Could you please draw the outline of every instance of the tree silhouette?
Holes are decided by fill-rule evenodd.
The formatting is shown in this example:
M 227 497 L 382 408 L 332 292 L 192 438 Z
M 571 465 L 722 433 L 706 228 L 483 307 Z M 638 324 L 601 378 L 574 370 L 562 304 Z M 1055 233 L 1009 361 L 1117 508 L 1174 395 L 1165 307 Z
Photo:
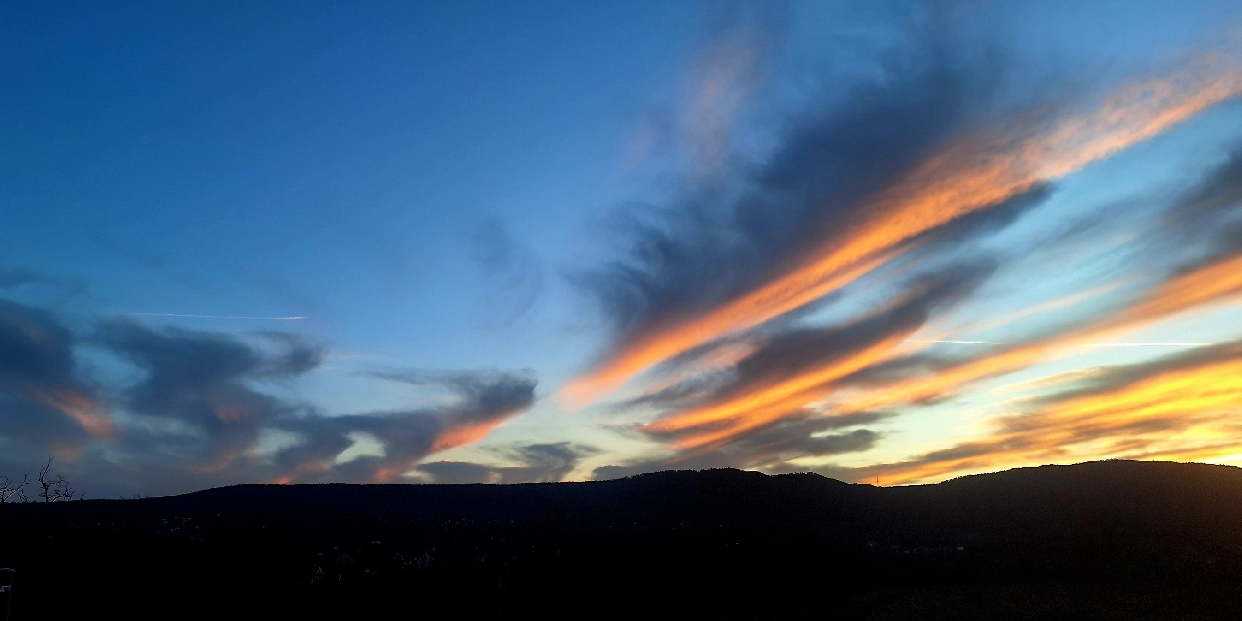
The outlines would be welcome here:
M 30 502 L 24 491 L 25 486 L 29 483 L 29 473 L 24 473 L 20 482 L 8 476 L 0 476 L 0 503 L 15 502 Z
M 36 481 L 41 488 L 39 495 L 43 502 L 48 503 L 81 499 L 83 494 L 72 489 L 68 481 L 61 475 L 52 473 L 51 468 L 54 457 L 49 456 L 47 463 L 38 473 Z

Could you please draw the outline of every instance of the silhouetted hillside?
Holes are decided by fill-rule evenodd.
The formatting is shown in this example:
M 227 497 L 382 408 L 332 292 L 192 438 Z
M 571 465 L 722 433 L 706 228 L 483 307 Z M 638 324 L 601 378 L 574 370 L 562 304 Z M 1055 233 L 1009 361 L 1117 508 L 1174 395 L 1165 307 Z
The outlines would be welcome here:
M 83 501 L 53 505 L 0 505 L 0 565 L 18 569 L 14 620 L 72 618 L 108 610 L 136 617 L 329 618 L 381 614 L 405 619 L 447 613 L 466 618 L 689 616 L 695 618 L 769 619 L 784 616 L 860 619 L 1226 619 L 1242 617 L 1242 470 L 1198 464 L 1112 461 L 1025 469 L 962 478 L 936 485 L 887 488 L 848 484 L 811 474 L 771 476 L 733 470 L 658 473 L 604 482 L 510 485 L 244 485 L 164 498 Z

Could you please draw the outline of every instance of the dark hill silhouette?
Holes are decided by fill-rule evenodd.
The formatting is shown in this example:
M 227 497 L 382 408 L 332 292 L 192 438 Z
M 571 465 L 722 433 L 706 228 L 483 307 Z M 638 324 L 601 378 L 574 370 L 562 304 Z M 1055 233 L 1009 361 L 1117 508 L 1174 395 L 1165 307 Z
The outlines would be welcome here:
M 602 482 L 507 485 L 242 485 L 162 498 L 82 501 L 52 505 L 0 505 L 0 565 L 18 569 L 13 619 L 76 618 L 108 610 L 134 618 L 356 618 L 372 615 L 407 618 L 451 614 L 458 618 L 662 617 L 768 619 L 787 616 L 856 619 L 1242 619 L 1242 469 L 1198 464 L 1110 461 L 1023 469 L 961 478 L 935 485 L 882 488 L 841 482 L 812 474 L 770 476 L 734 470 L 664 472 Z

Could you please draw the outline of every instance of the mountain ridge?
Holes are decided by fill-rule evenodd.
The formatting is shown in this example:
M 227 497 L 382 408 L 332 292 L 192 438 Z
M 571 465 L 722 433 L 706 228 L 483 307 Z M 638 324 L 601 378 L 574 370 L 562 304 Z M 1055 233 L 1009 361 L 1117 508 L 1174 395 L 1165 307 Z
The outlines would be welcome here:
M 264 614 L 310 618 L 401 612 L 416 600 L 421 611 L 470 618 L 576 617 L 594 602 L 611 602 L 603 617 L 628 618 L 658 609 L 701 618 L 762 619 L 777 614 L 809 614 L 842 619 L 929 618 L 1089 618 L 1224 619 L 1242 616 L 1242 599 L 1232 594 L 1242 577 L 1242 468 L 1192 463 L 1113 461 L 1016 469 L 923 485 L 879 487 L 806 473 L 771 475 L 741 470 L 667 471 L 603 481 L 501 485 L 339 484 L 230 486 L 159 498 L 78 501 L 51 505 L 0 505 L 0 533 L 20 533 L 0 545 L 0 565 L 18 568 L 24 601 L 47 599 L 68 585 L 84 597 L 61 603 L 60 619 L 88 613 L 90 602 L 141 583 L 146 598 L 125 611 L 133 618 L 159 618 L 161 607 L 192 597 L 210 618 L 240 601 L 257 601 Z M 223 600 L 216 589 L 227 582 L 230 592 Z

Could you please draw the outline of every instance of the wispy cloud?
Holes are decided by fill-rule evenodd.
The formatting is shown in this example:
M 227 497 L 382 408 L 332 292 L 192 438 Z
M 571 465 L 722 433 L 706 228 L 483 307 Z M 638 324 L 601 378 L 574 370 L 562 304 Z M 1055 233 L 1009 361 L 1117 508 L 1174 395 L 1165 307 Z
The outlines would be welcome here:
M 1213 53 L 1168 76 L 1129 83 L 1085 110 L 1072 106 L 1056 114 L 1026 114 L 988 127 L 973 129 L 945 141 L 910 167 L 831 216 L 841 224 L 818 239 L 812 238 L 782 263 L 789 266 L 706 309 L 682 308 L 651 316 L 621 339 L 614 352 L 592 370 L 567 385 L 563 392 L 572 403 L 585 403 L 613 390 L 641 371 L 703 343 L 765 323 L 833 293 L 917 246 L 920 236 L 970 214 L 995 207 L 1016 196 L 1158 134 L 1242 92 L 1242 62 Z
M 896 483 L 933 479 L 963 471 L 993 469 L 1034 461 L 1098 458 L 1159 456 L 1163 458 L 1193 460 L 1237 453 L 1242 447 L 1234 414 L 1242 396 L 1242 342 L 1231 342 L 1142 364 L 1114 367 L 1095 373 L 1084 386 L 1033 400 L 1028 410 L 999 420 L 991 436 L 932 452 L 907 461 L 877 465 L 859 470 L 859 476 L 882 475 L 887 482 Z
M 612 344 L 597 363 L 559 392 L 570 405 L 584 406 L 627 385 L 638 387 L 619 407 L 648 416 L 632 428 L 663 446 L 667 454 L 599 471 L 617 473 L 658 466 L 734 465 L 784 471 L 811 457 L 870 451 L 884 436 L 876 429 L 858 429 L 831 441 L 834 451 L 751 450 L 760 435 L 778 429 L 811 442 L 834 420 L 877 414 L 893 416 L 956 397 L 980 382 L 1094 350 L 1183 349 L 1190 358 L 1223 347 L 1208 339 L 1150 338 L 1144 330 L 1242 302 L 1241 151 L 1179 195 L 1149 199 L 1151 236 L 1128 245 L 1135 277 L 1104 274 L 1050 300 L 1030 299 L 1020 310 L 967 322 L 996 290 L 996 277 L 1021 261 L 1020 252 L 986 243 L 1015 222 L 1046 207 L 1062 179 L 1169 130 L 1242 94 L 1242 57 L 1227 49 L 1200 54 L 1173 71 L 1133 79 L 1098 92 L 1070 88 L 1057 99 L 1000 106 L 994 66 L 971 65 L 941 51 L 958 47 L 950 28 L 909 34 L 911 59 L 855 92 L 829 114 L 807 114 L 765 165 L 739 172 L 731 193 L 708 188 L 668 204 L 665 218 L 636 227 L 633 251 L 582 280 L 615 322 Z M 1091 433 L 1063 435 L 1069 420 L 1043 411 L 1027 418 L 1040 429 L 1009 427 L 995 438 L 913 459 L 907 471 L 890 464 L 834 471 L 850 476 L 880 473 L 913 481 L 966 469 L 1008 451 L 1030 459 L 1053 454 L 1057 439 L 1079 444 L 1086 455 L 1138 454 L 1139 444 L 1126 444 L 1125 434 L 1161 426 L 1154 418 L 1096 425 Z M 1073 238 L 1073 232 L 1056 232 L 1041 242 L 1052 247 Z M 1178 447 L 1148 441 L 1142 451 L 1173 451 Z M 1229 369 L 1204 367 L 1193 382 Z M 849 309 L 824 320 L 815 309 Z M 1188 426 L 1196 420 L 1188 407 L 1177 411 Z M 1040 323 L 1041 315 L 1055 313 L 1057 320 Z M 1189 379 L 1167 377 L 1167 387 Z M 974 314 L 956 312 L 971 303 Z
M 798 330 L 774 339 L 738 364 L 739 373 L 736 380 L 718 392 L 704 404 L 675 412 L 646 426 L 648 432 L 674 438 L 684 447 L 704 448 L 728 441 L 738 434 L 796 413 L 829 394 L 834 382 L 892 358 L 900 351 L 897 345 L 923 325 L 932 309 L 957 299 L 971 291 L 991 273 L 992 265 L 984 261 L 977 265 L 959 268 L 943 276 L 921 276 L 910 294 L 884 310 L 849 324 L 817 330 Z

